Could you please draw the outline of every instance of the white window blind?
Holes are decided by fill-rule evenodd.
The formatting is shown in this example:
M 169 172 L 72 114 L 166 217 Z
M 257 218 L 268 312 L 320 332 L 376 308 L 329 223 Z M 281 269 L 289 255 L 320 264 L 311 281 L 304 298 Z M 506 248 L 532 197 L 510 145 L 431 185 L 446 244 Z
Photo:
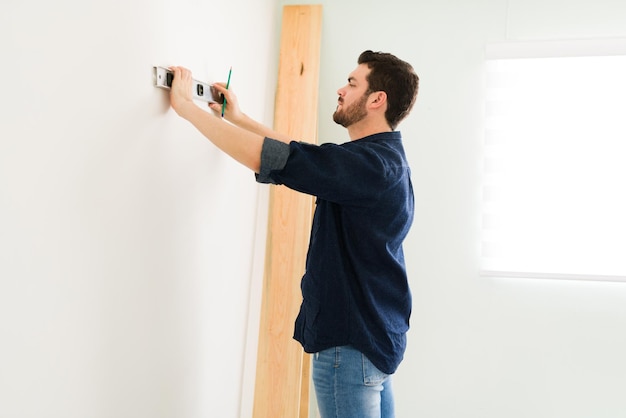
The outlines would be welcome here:
M 612 40 L 607 42 L 549 43 L 499 45 L 487 50 L 486 108 L 483 185 L 482 276 L 552 278 L 626 281 L 626 40 Z

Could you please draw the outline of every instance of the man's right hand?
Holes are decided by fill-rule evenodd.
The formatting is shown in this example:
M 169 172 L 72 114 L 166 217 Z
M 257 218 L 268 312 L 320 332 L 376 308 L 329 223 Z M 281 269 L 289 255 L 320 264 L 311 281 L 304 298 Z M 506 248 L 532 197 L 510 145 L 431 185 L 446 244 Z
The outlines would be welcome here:
M 170 104 L 179 116 L 186 118 L 186 112 L 191 106 L 195 106 L 191 93 L 192 89 L 192 75 L 191 71 L 183 67 L 174 66 L 169 68 L 174 74 L 174 76 L 170 92 Z

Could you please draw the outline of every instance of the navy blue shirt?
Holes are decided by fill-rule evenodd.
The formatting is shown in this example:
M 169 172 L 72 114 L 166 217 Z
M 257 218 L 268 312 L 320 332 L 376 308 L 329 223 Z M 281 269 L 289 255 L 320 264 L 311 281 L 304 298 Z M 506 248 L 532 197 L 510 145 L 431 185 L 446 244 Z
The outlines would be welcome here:
M 393 374 L 403 358 L 411 308 L 411 293 L 408 285 L 402 244 L 413 220 L 414 200 L 409 170 L 399 131 L 376 134 L 340 145 L 332 144 L 318 145 L 296 142 L 288 144 L 266 138 L 263 145 L 261 168 L 256 180 L 262 183 L 282 184 L 292 189 L 317 197 L 305 271 L 301 284 L 303 300 L 295 325 L 294 338 L 301 343 L 306 352 L 312 353 L 336 346 L 351 345 L 366 355 L 378 369 L 387 374 Z

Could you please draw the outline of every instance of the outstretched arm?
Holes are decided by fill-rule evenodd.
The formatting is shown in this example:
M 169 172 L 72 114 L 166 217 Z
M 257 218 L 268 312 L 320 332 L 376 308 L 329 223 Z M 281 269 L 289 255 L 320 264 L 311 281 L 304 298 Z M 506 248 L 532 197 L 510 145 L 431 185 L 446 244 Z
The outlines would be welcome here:
M 259 174 L 260 168 L 261 151 L 265 135 L 260 131 L 249 130 L 242 127 L 234 126 L 214 115 L 203 110 L 194 103 L 191 95 L 192 87 L 192 77 L 190 71 L 182 67 L 170 67 L 174 73 L 174 77 L 170 93 L 170 104 L 177 114 L 187 120 L 217 147 L 245 166 Z M 231 98 L 227 97 L 227 106 Z

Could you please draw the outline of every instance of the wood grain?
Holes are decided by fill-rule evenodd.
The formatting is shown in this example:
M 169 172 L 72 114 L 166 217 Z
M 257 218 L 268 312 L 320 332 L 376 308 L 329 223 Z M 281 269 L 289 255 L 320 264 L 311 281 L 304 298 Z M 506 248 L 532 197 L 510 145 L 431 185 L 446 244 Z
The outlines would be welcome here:
M 282 186 L 271 186 L 268 231 L 256 377 L 254 411 L 254 418 L 308 418 L 309 398 L 310 360 L 298 343 L 292 338 L 294 322 L 302 300 L 300 282 L 304 269 L 312 218 L 313 197 L 295 192 Z M 278 79 L 275 107 L 274 130 L 287 133 L 294 141 L 317 142 L 317 120 L 322 11 L 322 5 L 284 6 L 283 12 Z

